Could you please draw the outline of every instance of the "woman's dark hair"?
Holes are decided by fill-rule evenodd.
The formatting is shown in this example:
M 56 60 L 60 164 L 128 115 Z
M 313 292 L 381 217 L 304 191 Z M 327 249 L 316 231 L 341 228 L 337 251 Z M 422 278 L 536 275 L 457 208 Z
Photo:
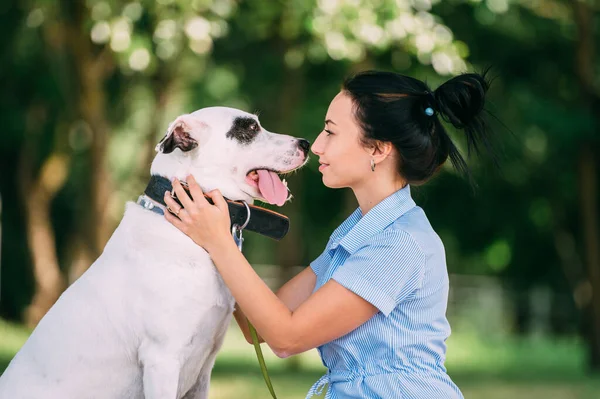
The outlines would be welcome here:
M 423 82 L 417 79 L 391 72 L 375 71 L 365 71 L 352 76 L 343 83 L 342 90 L 350 95 L 355 105 L 355 115 L 364 132 L 363 141 L 365 145 L 373 144 L 374 140 L 392 143 L 399 154 L 399 173 L 411 184 L 422 184 L 432 177 L 446 161 L 449 157 L 454 167 L 461 173 L 471 178 L 468 166 L 441 123 L 441 119 L 464 131 L 467 139 L 468 155 L 474 150 L 479 153 L 482 145 L 493 155 L 489 134 L 482 116 L 485 100 L 485 96 L 490 84 L 486 77 L 487 71 L 482 74 L 468 73 L 451 78 L 433 91 Z

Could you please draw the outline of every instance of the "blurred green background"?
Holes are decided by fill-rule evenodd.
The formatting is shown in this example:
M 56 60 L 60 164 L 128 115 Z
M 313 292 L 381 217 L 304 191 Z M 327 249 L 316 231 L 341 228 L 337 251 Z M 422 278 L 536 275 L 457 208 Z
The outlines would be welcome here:
M 598 185 L 600 109 L 600 2 L 596 0 L 314 0 L 299 1 L 229 0 L 3 0 L 0 4 L 0 221 L 0 373 L 53 302 L 97 257 L 122 216 L 126 200 L 135 200 L 147 183 L 154 148 L 175 116 L 208 106 L 227 105 L 258 113 L 266 129 L 314 140 L 322 128 L 327 107 L 346 75 L 372 67 L 422 78 L 434 88 L 454 74 L 492 67 L 493 82 L 488 106 L 501 151 L 499 170 L 486 159 L 469 160 L 478 186 L 475 190 L 449 167 L 428 184 L 412 191 L 445 243 L 451 282 L 448 315 L 454 332 L 448 342 L 448 371 L 468 398 L 600 398 L 600 250 Z M 324 188 L 314 157 L 307 167 L 288 178 L 295 200 L 278 210 L 291 218 L 291 233 L 279 243 L 247 233 L 244 253 L 274 290 L 320 253 L 332 231 L 356 206 L 351 191 Z M 252 349 L 233 325 L 213 372 L 211 398 L 264 398 L 268 396 Z M 278 359 L 264 347 L 276 390 L 281 398 L 301 398 L 324 371 L 315 350 L 290 359 Z M 458 144 L 466 151 L 460 132 L 450 131 Z

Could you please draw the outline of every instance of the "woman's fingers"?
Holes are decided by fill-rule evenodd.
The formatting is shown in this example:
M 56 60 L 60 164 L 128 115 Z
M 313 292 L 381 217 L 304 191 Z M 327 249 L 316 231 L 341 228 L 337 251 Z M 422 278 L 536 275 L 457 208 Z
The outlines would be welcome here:
M 209 195 L 215 205 L 211 205 L 205 197 L 201 188 L 193 177 L 188 176 L 187 180 L 192 198 L 185 191 L 180 181 L 173 181 L 173 187 L 176 194 L 183 207 L 172 197 L 169 191 L 165 192 L 164 199 L 165 203 L 172 213 L 165 212 L 165 219 L 189 237 L 196 243 L 207 250 L 221 240 L 232 239 L 229 232 L 230 226 L 230 218 L 226 201 L 218 190 L 213 190 Z
M 178 199 L 180 201 L 184 208 L 186 208 L 190 210 L 194 208 L 194 202 L 189 196 L 181 184 L 178 179 L 175 179 L 172 184 Z
M 187 234 L 187 227 L 185 223 L 176 216 L 167 211 L 167 212 L 164 213 L 165 219 L 185 234 Z M 180 212 L 182 211 L 181 209 Z
M 165 203 L 167 206 L 168 213 L 173 214 L 178 218 L 182 220 L 188 216 L 186 210 L 182 207 L 171 197 L 171 193 L 167 190 L 164 195 L 164 199 Z
M 208 202 L 204 196 L 204 194 L 201 188 L 193 176 L 194 175 L 189 175 L 186 179 L 187 185 L 188 183 L 190 193 L 194 201 L 198 205 L 203 206 L 208 204 Z
M 228 206 L 226 201 L 219 190 L 215 189 L 206 194 L 212 199 L 215 205 L 219 210 L 228 214 L 229 212 Z

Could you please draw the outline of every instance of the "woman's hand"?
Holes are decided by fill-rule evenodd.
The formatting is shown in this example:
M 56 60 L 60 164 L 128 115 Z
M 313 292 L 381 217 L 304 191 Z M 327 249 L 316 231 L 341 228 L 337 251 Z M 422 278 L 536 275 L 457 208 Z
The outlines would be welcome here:
M 171 196 L 169 191 L 165 192 L 164 199 L 166 204 L 177 216 L 167 211 L 164 218 L 188 236 L 197 244 L 210 253 L 216 248 L 234 241 L 230 232 L 230 219 L 228 205 L 218 189 L 205 194 L 214 201 L 214 206 L 207 201 L 201 188 L 191 175 L 186 178 L 192 198 L 188 195 L 179 181 L 175 179 L 172 184 L 179 200 L 183 205 L 183 209 Z

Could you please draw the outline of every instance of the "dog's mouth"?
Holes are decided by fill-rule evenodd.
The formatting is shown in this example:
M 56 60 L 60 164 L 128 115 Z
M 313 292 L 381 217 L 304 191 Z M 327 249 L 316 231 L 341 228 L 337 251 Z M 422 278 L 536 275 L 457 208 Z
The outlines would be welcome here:
M 262 197 L 266 202 L 280 206 L 284 204 L 289 197 L 289 191 L 286 180 L 280 178 L 279 174 L 286 173 L 267 169 L 253 169 L 246 174 L 246 183 L 257 189 Z

